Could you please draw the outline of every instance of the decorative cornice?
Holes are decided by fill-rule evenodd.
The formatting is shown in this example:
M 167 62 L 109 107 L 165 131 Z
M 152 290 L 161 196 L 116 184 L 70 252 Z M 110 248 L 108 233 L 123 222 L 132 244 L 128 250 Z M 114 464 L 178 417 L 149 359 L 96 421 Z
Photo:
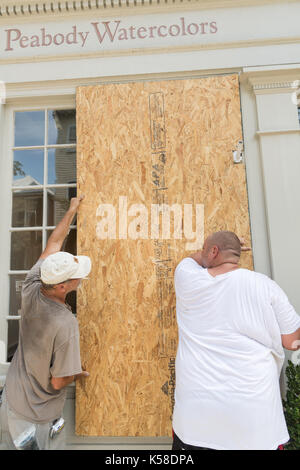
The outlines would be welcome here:
M 286 70 L 285 72 L 283 69 L 279 75 L 280 70 L 272 72 L 267 70 L 251 74 L 245 73 L 245 77 L 248 81 L 248 83 L 251 88 L 256 95 L 264 94 L 289 93 L 294 93 L 298 91 L 300 87 L 300 82 L 299 77 L 300 69 L 295 68 L 295 70 L 291 69 L 290 71 Z
M 74 12 L 79 11 L 92 10 L 100 8 L 105 8 L 109 6 L 121 6 L 126 3 L 130 3 L 130 0 L 126 1 L 122 0 L 79 0 L 51 1 L 29 1 L 24 0 L 23 2 L 14 1 L 8 2 L 9 1 L 0 2 L 0 16 L 7 16 L 40 15 L 46 14 Z
M 285 90 L 289 92 L 296 90 L 299 88 L 299 80 L 295 80 L 293 81 L 275 82 L 257 83 L 253 83 L 253 89 L 255 93 L 259 93 L 261 92 L 263 93 L 267 91 L 271 91 L 271 92 L 276 90 L 281 91 Z
M 281 89 L 285 89 L 294 90 L 299 88 L 299 81 L 284 81 L 286 82 L 281 82 L 263 83 L 259 83 L 253 84 L 253 90 L 256 91 L 268 90 Z
M 103 6 L 105 6 L 106 0 L 83 0 L 85 1 L 78 0 L 72 1 L 68 0 L 64 1 L 59 1 L 49 2 L 50 1 L 41 2 L 25 1 L 22 2 L 12 1 L 10 3 L 6 2 L 0 2 L 0 15 L 4 17 L 6 16 L 10 17 L 27 15 L 31 16 L 36 15 L 40 15 L 56 13 L 62 13 L 70 11 L 74 11 L 98 8 L 102 2 Z
M 257 84 L 253 86 L 253 90 L 255 95 L 275 94 L 279 93 L 281 94 L 286 93 L 291 94 L 291 95 L 299 92 L 299 84 L 300 84 L 299 80 L 295 80 L 297 81 L 289 82 L 281 82 L 269 83 Z
M 283 64 L 271 65 L 255 66 L 243 67 L 241 77 L 245 86 L 249 87 L 249 91 L 253 91 L 257 95 L 261 94 L 288 93 L 298 92 L 300 88 L 300 63 L 293 63 L 291 64 Z
M 122 10 L 145 7 L 158 8 L 190 8 L 205 9 L 241 7 L 268 4 L 280 3 L 280 0 L 64 0 L 60 1 L 40 0 L 0 0 L 0 18 L 38 16 L 36 15 L 51 16 L 64 15 L 77 13 L 118 9 Z M 295 2 L 299 0 L 288 0 L 291 2 Z

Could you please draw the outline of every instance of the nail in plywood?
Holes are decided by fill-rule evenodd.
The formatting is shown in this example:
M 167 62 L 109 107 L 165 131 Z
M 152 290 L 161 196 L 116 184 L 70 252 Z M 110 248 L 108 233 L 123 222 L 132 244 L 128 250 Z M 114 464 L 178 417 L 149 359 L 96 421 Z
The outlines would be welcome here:
M 244 163 L 234 165 L 232 152 L 242 137 L 238 76 L 232 75 L 196 79 L 81 87 L 77 88 L 78 192 L 86 195 L 78 215 L 78 253 L 90 255 L 94 264 L 89 281 L 84 281 L 78 296 L 78 319 L 80 328 L 83 365 L 90 373 L 90 378 L 77 384 L 76 397 L 76 431 L 78 435 L 103 436 L 170 436 L 172 408 L 174 403 L 175 361 L 177 338 L 173 277 L 176 264 L 189 253 L 186 243 L 188 235 L 184 211 L 190 207 L 194 218 L 190 231 L 194 232 L 196 224 L 195 208 L 198 203 L 204 206 L 204 236 L 218 230 L 233 230 L 251 244 Z M 163 233 L 160 221 L 168 214 L 157 214 L 150 209 L 156 204 L 172 206 L 170 235 Z M 248 253 L 242 255 L 242 266 L 252 269 L 252 256 Z M 173 223 L 172 215 L 176 209 L 181 216 L 180 225 Z M 105 231 L 109 233 L 109 238 L 101 239 Z

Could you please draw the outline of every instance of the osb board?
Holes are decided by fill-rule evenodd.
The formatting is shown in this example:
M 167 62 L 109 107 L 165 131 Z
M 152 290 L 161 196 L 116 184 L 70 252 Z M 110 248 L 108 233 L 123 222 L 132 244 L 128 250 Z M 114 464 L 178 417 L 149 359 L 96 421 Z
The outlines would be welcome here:
M 171 418 L 174 401 L 175 363 L 177 337 L 173 277 L 176 264 L 191 252 L 186 251 L 186 238 L 174 239 L 171 232 L 169 239 L 150 239 L 151 223 L 149 214 L 148 237 L 133 239 L 129 237 L 131 223 L 139 215 L 129 211 L 133 204 L 142 204 L 150 211 L 151 203 L 192 204 L 194 212 L 196 204 L 204 204 L 205 223 L 204 230 L 205 236 L 217 230 L 232 230 L 250 242 L 248 207 L 244 164 L 234 164 L 232 152 L 242 136 L 238 77 L 234 75 L 196 79 L 81 87 L 77 88 L 78 193 L 85 193 L 85 198 L 78 215 L 78 253 L 90 255 L 93 266 L 89 281 L 84 281 L 78 294 L 77 307 L 81 338 L 81 354 L 84 367 L 90 372 L 90 377 L 76 386 L 76 431 L 78 435 L 101 436 L 171 436 Z M 104 220 L 97 209 L 100 204 L 113 204 L 116 214 L 116 228 L 115 239 L 100 239 L 97 224 Z M 124 226 L 124 211 L 119 210 L 119 204 L 126 196 L 128 232 Z M 252 256 L 243 253 L 241 266 L 252 269 Z

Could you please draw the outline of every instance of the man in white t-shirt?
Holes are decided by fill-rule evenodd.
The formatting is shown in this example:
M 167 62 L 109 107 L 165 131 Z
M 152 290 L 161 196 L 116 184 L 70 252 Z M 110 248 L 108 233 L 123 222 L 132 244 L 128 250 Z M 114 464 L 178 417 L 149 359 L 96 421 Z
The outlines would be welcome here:
M 175 404 L 173 416 L 173 450 L 189 449 L 244 450 L 274 450 L 289 440 L 281 399 L 279 379 L 284 360 L 284 349 L 295 350 L 299 348 L 300 332 L 300 317 L 295 311 L 284 292 L 273 280 L 262 274 L 240 268 L 241 241 L 233 232 L 222 231 L 212 234 L 205 241 L 202 251 L 183 259 L 178 265 L 175 271 L 176 304 L 179 340 L 176 362 L 176 377 Z

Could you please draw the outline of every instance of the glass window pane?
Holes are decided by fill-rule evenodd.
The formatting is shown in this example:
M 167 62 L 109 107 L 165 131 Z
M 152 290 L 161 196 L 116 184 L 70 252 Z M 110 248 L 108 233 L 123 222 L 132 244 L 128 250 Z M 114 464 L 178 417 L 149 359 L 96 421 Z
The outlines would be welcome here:
M 75 109 L 67 110 L 54 110 L 48 111 L 48 145 L 63 144 L 70 144 L 76 143 L 76 113 Z
M 71 229 L 68 236 L 65 240 L 63 246 L 63 251 L 65 251 L 75 255 L 77 254 L 77 230 L 75 229 Z
M 15 112 L 15 146 L 29 146 L 44 145 L 45 125 L 45 111 L 29 111 L 23 112 Z
M 69 184 L 76 183 L 76 148 L 59 148 L 55 149 L 48 149 L 48 184 Z
M 26 274 L 21 274 L 23 275 L 10 275 L 10 300 L 9 315 L 11 316 L 16 315 L 20 315 L 21 303 L 21 294 L 22 286 L 26 276 Z
M 47 191 L 47 226 L 56 226 L 64 216 L 69 207 L 71 198 L 76 196 L 76 188 L 49 188 Z M 75 225 L 76 216 L 75 218 L 71 225 Z
M 16 350 L 18 345 L 19 335 L 19 320 L 8 320 L 8 335 L 7 356 L 7 362 L 11 362 L 11 361 Z
M 66 297 L 66 303 L 71 306 L 72 312 L 72 313 L 76 314 L 76 307 L 77 295 L 77 291 L 71 291 L 73 292 L 69 292 Z
M 31 186 L 43 184 L 44 178 L 44 151 L 35 149 L 33 150 L 18 150 L 14 151 L 13 174 L 13 186 Z
M 77 254 L 77 230 L 75 229 L 71 229 L 62 246 L 61 251 L 65 251 L 75 255 Z M 76 313 L 76 301 L 77 297 L 75 291 L 74 291 L 67 294 L 66 301 L 71 307 L 73 313 Z M 47 242 L 49 238 L 53 230 L 47 230 Z
M 43 190 L 21 190 L 13 192 L 13 200 L 12 223 L 12 227 L 27 227 L 42 226 L 43 222 Z
M 42 252 L 42 231 L 23 231 L 21 232 L 12 232 L 11 237 L 11 270 L 29 270 L 36 263 Z

